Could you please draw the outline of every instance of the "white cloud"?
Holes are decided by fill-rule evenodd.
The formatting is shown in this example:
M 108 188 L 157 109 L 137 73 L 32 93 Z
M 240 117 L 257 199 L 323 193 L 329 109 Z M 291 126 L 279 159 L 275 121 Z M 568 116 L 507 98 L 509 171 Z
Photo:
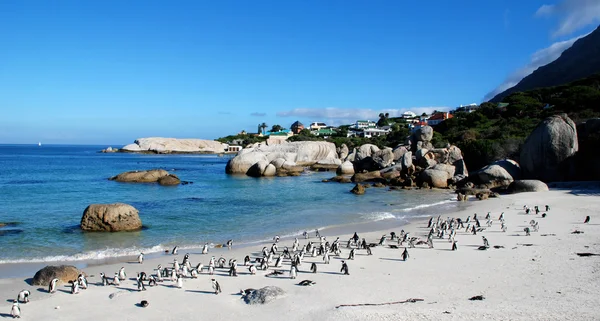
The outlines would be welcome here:
M 330 107 L 328 108 L 297 108 L 287 111 L 278 112 L 275 114 L 279 117 L 294 117 L 299 119 L 303 119 L 307 121 L 324 121 L 333 126 L 353 123 L 357 120 L 361 119 L 377 121 L 380 113 L 389 113 L 390 117 L 399 117 L 405 112 L 410 110 L 418 115 L 422 114 L 424 112 L 428 114 L 435 110 L 442 111 L 447 111 L 451 109 L 450 107 L 420 107 L 396 109 L 385 109 L 377 110 L 361 108 L 344 108 Z
M 531 74 L 538 68 L 547 64 L 557 59 L 564 51 L 572 46 L 575 41 L 588 35 L 590 33 L 575 37 L 568 40 L 557 42 L 546 48 L 539 50 L 532 55 L 529 63 L 523 67 L 510 74 L 504 82 L 484 97 L 484 101 L 488 101 L 498 94 L 516 85 L 525 77 Z
M 543 5 L 536 11 L 536 17 L 548 17 L 557 16 L 559 20 L 559 26 L 553 33 L 553 37 L 567 36 L 578 30 L 591 24 L 595 24 L 600 22 L 600 0 L 563 0 L 559 3 L 554 5 Z

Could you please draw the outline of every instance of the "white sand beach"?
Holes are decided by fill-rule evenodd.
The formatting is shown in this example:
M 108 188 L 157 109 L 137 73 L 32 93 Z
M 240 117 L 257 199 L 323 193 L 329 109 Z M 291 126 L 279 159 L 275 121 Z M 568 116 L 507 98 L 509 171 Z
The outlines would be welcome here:
M 389 235 L 386 246 L 373 247 L 373 256 L 367 256 L 365 249 L 357 250 L 355 259 L 347 261 L 350 275 L 340 273 L 342 259 L 347 259 L 349 251 L 345 246 L 353 231 L 345 235 L 325 235 L 330 242 L 340 237 L 342 248 L 341 257 L 332 257 L 330 264 L 323 264 L 323 257 L 305 257 L 296 280 L 289 278 L 290 261 L 285 259 L 281 277 L 264 277 L 274 268 L 251 275 L 243 264 L 245 255 L 256 256 L 267 243 L 247 248 L 235 247 L 230 251 L 223 249 L 203 255 L 198 251 L 189 251 L 192 267 L 201 261 L 206 267 L 211 256 L 237 259 L 239 277 L 229 277 L 226 269 L 218 269 L 212 277 L 204 271 L 197 279 L 185 278 L 183 289 L 174 287 L 174 282 L 165 281 L 138 293 L 135 280 L 129 280 L 139 272 L 154 273 L 158 264 L 170 267 L 175 256 L 165 255 L 146 260 L 142 264 L 132 263 L 92 266 L 85 268 L 90 286 L 78 294 L 70 294 L 68 285 L 60 286 L 58 293 L 48 294 L 47 287 L 29 286 L 24 278 L 0 279 L 0 292 L 3 302 L 0 315 L 9 319 L 12 303 L 21 289 L 31 290 L 31 302 L 20 305 L 23 320 L 283 320 L 599 320 L 600 256 L 580 257 L 575 253 L 587 252 L 600 254 L 600 198 L 597 192 L 584 191 L 580 194 L 564 190 L 554 190 L 546 193 L 523 193 L 482 201 L 473 201 L 469 208 L 452 216 L 464 219 L 477 213 L 482 225 L 486 226 L 485 214 L 491 212 L 493 225 L 475 236 L 460 229 L 456 236 L 458 251 L 452 251 L 447 236 L 442 239 L 434 238 L 434 249 L 422 244 L 408 250 L 410 257 L 405 262 L 400 259 L 403 248 L 393 249 L 387 245 L 398 243 L 389 241 L 390 230 L 358 234 L 370 243 L 377 243 L 383 234 Z M 248 305 L 240 298 L 239 289 L 260 288 L 269 285 L 281 287 L 287 294 L 264 305 Z M 117 287 L 100 285 L 100 272 L 112 276 L 123 265 L 129 277 Z M 403 227 L 405 231 L 425 239 L 429 230 L 425 219 Z M 340 305 L 389 303 L 421 298 L 419 302 L 371 306 L 336 307 Z M 523 205 L 533 206 L 538 205 L 547 216 L 524 213 Z M 526 237 L 524 230 L 532 219 L 539 222 L 539 230 Z M 218 296 L 213 293 L 210 280 L 215 277 L 224 289 Z M 498 217 L 503 211 L 508 231 L 502 232 Z M 279 241 L 279 252 L 285 245 L 291 249 L 293 239 Z M 489 240 L 490 249 L 480 250 L 483 235 Z M 299 282 L 306 279 L 316 281 L 315 286 L 298 286 Z M 312 274 L 309 270 L 312 261 L 318 264 L 318 273 Z M 477 294 L 485 297 L 481 302 L 468 300 Z M 150 302 L 146 309 L 135 305 L 143 300 Z M 182 250 L 176 257 L 181 262 L 186 251 Z M 583 224 L 586 214 L 591 216 L 591 223 Z M 311 241 L 319 243 L 311 230 Z M 545 205 L 551 206 L 548 212 L 543 211 Z M 577 229 L 583 234 L 571 234 Z M 300 246 L 308 241 L 301 238 Z

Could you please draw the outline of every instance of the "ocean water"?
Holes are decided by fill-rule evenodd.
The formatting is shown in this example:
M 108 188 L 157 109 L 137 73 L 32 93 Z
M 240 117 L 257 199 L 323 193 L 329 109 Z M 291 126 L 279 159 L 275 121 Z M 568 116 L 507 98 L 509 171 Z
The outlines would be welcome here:
M 162 251 L 177 245 L 184 249 L 201 247 L 204 243 L 221 244 L 232 238 L 237 244 L 257 242 L 270 239 L 275 235 L 290 236 L 334 226 L 378 221 L 397 224 L 418 216 L 435 215 L 449 210 L 458 203 L 450 201 L 452 195 L 444 191 L 389 191 L 385 188 L 370 188 L 365 195 L 357 196 L 350 193 L 352 185 L 320 182 L 333 176 L 331 172 L 310 172 L 298 177 L 272 178 L 256 178 L 226 175 L 224 171 L 228 158 L 209 155 L 171 155 L 105 154 L 96 152 L 106 146 L 26 145 L 0 145 L 0 223 L 10 223 L 0 229 L 0 263 L 96 260 Z M 138 232 L 104 233 L 82 232 L 78 227 L 84 210 L 90 203 L 129 203 L 138 209 L 145 228 Z M 106 179 L 122 171 L 164 168 L 193 184 L 170 187 L 148 184 L 119 183 Z

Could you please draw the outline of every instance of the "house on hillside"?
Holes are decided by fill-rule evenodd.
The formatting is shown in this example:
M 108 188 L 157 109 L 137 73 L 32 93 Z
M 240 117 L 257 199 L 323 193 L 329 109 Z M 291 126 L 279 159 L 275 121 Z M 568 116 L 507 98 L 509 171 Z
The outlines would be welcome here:
M 376 122 L 368 120 L 357 120 L 353 127 L 356 129 L 374 128 L 378 127 L 377 126 Z
M 402 118 L 407 119 L 413 119 L 417 117 L 417 116 L 414 112 L 410 111 L 407 111 L 402 114 Z
M 465 112 L 470 113 L 479 109 L 479 105 L 472 103 L 473 104 L 465 105 L 460 105 L 460 107 L 458 107 L 453 111 L 451 112 L 452 114 L 458 112 Z
M 304 125 L 298 121 L 297 121 L 293 123 L 290 128 L 293 133 L 294 134 L 298 134 L 304 129 L 305 129 Z
M 309 128 L 311 131 L 315 131 L 319 130 L 323 128 L 325 128 L 328 126 L 325 123 L 321 122 L 312 122 L 309 127 Z
M 392 131 L 391 130 L 390 126 L 384 126 L 387 127 L 386 129 L 382 128 L 366 128 L 362 130 L 361 136 L 367 138 L 375 137 L 384 136 L 390 133 Z
M 428 125 L 433 127 L 439 124 L 447 119 L 453 118 L 453 115 L 448 112 L 437 112 L 433 114 L 432 114 L 427 121 Z
M 337 132 L 332 128 L 319 128 L 321 129 L 311 131 L 311 132 L 313 135 L 322 137 L 327 138 L 336 134 Z

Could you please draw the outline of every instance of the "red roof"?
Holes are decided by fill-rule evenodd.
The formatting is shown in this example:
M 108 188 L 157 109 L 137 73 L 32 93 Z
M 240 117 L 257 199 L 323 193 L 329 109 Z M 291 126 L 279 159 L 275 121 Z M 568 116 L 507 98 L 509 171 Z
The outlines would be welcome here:
M 453 115 L 447 112 L 439 112 L 434 114 L 427 120 L 444 120 L 448 119 L 453 118 Z

